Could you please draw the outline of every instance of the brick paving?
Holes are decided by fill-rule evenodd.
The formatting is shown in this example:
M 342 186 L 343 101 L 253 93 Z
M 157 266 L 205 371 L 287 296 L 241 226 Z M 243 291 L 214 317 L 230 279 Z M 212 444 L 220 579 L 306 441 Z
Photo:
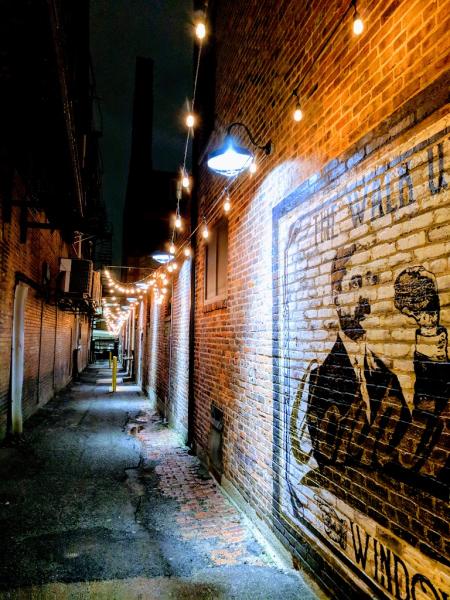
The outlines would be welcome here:
M 274 565 L 271 559 L 256 539 L 240 513 L 222 493 L 214 479 L 207 475 L 198 458 L 191 456 L 175 431 L 165 427 L 157 414 L 149 413 L 140 416 L 138 421 L 146 422 L 146 426 L 137 435 L 143 445 L 145 459 L 156 462 L 155 471 L 158 481 L 158 490 L 163 496 L 175 500 L 179 506 L 176 521 L 178 532 L 183 540 L 188 540 L 199 547 L 203 554 L 207 554 L 212 565 L 221 566 L 233 566 L 243 564 L 258 566 Z

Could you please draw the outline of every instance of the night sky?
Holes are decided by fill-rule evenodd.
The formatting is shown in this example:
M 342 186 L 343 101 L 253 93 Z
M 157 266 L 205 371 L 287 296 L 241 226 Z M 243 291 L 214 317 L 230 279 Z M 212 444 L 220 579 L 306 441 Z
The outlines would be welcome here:
M 182 163 L 185 138 L 182 116 L 186 101 L 192 94 L 193 17 L 192 0 L 91 0 L 91 50 L 97 90 L 97 94 L 100 98 L 103 117 L 102 153 L 104 165 L 103 194 L 114 230 L 113 253 L 113 264 L 121 264 L 122 214 L 125 197 L 130 149 L 135 65 L 136 56 L 151 57 L 154 61 L 153 165 L 155 169 L 176 170 Z

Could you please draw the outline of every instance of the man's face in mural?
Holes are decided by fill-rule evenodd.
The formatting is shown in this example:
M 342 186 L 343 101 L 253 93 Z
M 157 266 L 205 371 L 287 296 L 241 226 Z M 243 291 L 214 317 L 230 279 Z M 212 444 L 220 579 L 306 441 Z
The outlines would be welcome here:
M 357 341 L 364 337 L 366 331 L 364 327 L 364 321 L 371 312 L 371 303 L 373 300 L 374 286 L 378 283 L 378 277 L 362 265 L 355 264 L 355 254 L 351 254 L 343 263 L 339 272 L 339 276 L 333 288 L 334 300 L 337 310 L 341 330 L 352 340 Z

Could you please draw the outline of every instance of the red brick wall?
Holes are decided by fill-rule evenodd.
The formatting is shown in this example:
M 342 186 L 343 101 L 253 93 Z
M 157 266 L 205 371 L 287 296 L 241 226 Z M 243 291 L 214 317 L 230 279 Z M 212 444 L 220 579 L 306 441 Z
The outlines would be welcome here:
M 211 311 L 204 303 L 204 243 L 199 234 L 196 263 L 195 362 L 195 439 L 200 454 L 207 455 L 211 402 L 224 409 L 224 473 L 294 554 L 322 574 L 323 582 L 345 598 L 348 580 L 357 589 L 400 597 L 426 596 L 426 589 L 450 595 L 448 519 L 444 518 L 448 493 L 443 466 L 448 457 L 448 381 L 443 373 L 444 391 L 419 393 L 420 384 L 435 391 L 431 369 L 449 370 L 444 353 L 421 364 L 417 357 L 422 335 L 415 319 L 398 308 L 399 276 L 415 266 L 430 272 L 426 283 L 439 294 L 441 335 L 450 327 L 447 231 L 450 224 L 448 122 L 448 2 L 357 2 L 366 27 L 359 39 L 352 36 L 350 13 L 319 60 L 313 62 L 327 33 L 347 7 L 347 2 L 230 2 L 217 2 L 216 134 L 211 137 L 210 150 L 220 141 L 227 123 L 242 120 L 258 140 L 272 139 L 276 148 L 272 156 L 260 159 L 255 176 L 242 175 L 230 188 L 232 207 L 229 217 L 228 291 L 226 304 Z M 331 372 L 332 388 L 324 388 L 319 367 L 340 352 L 332 349 L 342 326 L 337 314 L 342 298 L 333 293 L 331 275 L 335 257 L 354 243 L 359 247 L 353 260 L 375 275 L 370 334 L 355 351 L 355 360 L 372 356 L 384 400 L 394 394 L 391 409 L 400 413 L 386 418 L 383 426 L 376 422 L 373 382 L 368 382 L 372 415 L 363 421 L 361 400 L 331 402 L 331 393 L 342 391 L 342 373 Z M 355 452 L 325 461 L 320 449 L 328 442 L 335 449 L 347 426 L 343 415 L 352 409 L 352 422 L 366 427 L 357 445 L 361 453 L 383 434 L 388 450 L 362 458 Z M 198 189 L 200 215 L 218 219 L 222 209 L 213 209 L 225 181 L 201 168 Z M 294 123 L 292 91 L 307 73 L 299 89 L 305 118 Z M 365 188 L 380 183 L 384 215 L 376 208 L 376 188 Z M 439 183 L 439 151 L 443 156 L 444 180 Z M 356 372 L 351 366 L 348 381 L 354 381 Z M 305 453 L 318 464 L 310 468 Z M 386 206 L 389 188 L 393 207 Z
M 171 346 L 171 359 L 169 367 L 169 394 L 168 398 L 169 416 L 169 421 L 187 440 L 188 424 L 189 365 L 189 343 L 191 296 L 191 259 L 185 259 L 179 264 L 179 269 L 173 277 L 172 311 Z
M 148 382 L 146 391 L 150 398 L 155 402 L 162 414 L 167 417 L 168 393 L 168 387 L 169 379 L 168 375 L 169 353 L 170 327 L 169 298 L 167 298 L 161 305 L 157 304 L 151 292 L 149 292 L 148 297 L 150 302 L 149 319 L 149 324 L 146 342 L 146 354 L 148 357 L 145 366 L 146 373 L 145 378 Z
M 159 409 L 169 421 L 169 423 L 187 439 L 188 429 L 189 364 L 190 300 L 191 296 L 191 259 L 178 260 L 179 270 L 171 276 L 173 283 L 168 286 L 171 294 L 166 297 L 161 305 L 156 304 L 151 290 L 147 296 L 147 303 L 143 359 L 143 387 L 147 394 L 156 402 Z
M 42 282 L 42 266 L 45 261 L 49 264 L 52 286 L 59 271 L 59 257 L 72 257 L 72 248 L 64 243 L 58 231 L 34 229 L 28 230 L 26 243 L 21 243 L 19 225 L 20 207 L 13 207 L 10 221 L 1 221 L 0 249 L 0 359 L 2 366 L 0 373 L 0 435 L 5 434 L 10 400 L 10 384 L 11 340 L 16 273 L 20 273 L 36 284 L 38 289 Z M 24 418 L 28 417 L 41 405 L 47 402 L 56 391 L 68 384 L 72 374 L 72 352 L 75 342 L 75 317 L 70 313 L 61 311 L 55 307 L 54 300 L 45 298 L 30 284 L 25 307 L 25 355 L 23 401 Z M 79 368 L 83 369 L 87 365 L 90 333 L 88 320 L 81 316 L 81 344 L 79 358 Z M 45 221 L 43 213 L 30 209 L 27 220 Z M 23 192 L 19 181 L 17 180 L 13 198 L 19 199 Z

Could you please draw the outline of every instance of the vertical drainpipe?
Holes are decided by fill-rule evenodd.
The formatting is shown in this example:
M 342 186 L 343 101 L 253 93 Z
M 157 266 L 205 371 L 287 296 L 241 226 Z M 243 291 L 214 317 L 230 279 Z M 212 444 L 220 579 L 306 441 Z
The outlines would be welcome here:
M 197 252 L 196 233 L 191 240 L 191 258 L 190 287 L 190 306 L 189 329 L 189 362 L 188 385 L 188 437 L 187 444 L 192 450 L 194 445 L 194 430 L 195 422 L 194 418 L 195 400 L 194 395 L 195 391 L 194 382 L 195 339 L 195 309 L 196 291 L 195 287 L 196 277 L 196 262 Z M 191 232 L 196 230 L 198 223 L 198 198 L 195 186 L 191 199 L 190 213 L 191 219 Z M 198 182 L 198 168 L 196 168 L 196 178 Z M 195 160 L 193 160 L 193 166 L 195 166 Z
M 12 347 L 11 374 L 11 422 L 13 434 L 21 434 L 23 430 L 23 419 L 22 400 L 24 373 L 24 335 L 25 307 L 28 291 L 28 287 L 24 284 L 20 282 L 15 287 L 13 324 Z
M 168 370 L 168 382 L 167 397 L 165 403 L 165 421 L 168 422 L 169 420 L 169 411 L 171 392 L 171 379 L 172 357 L 172 345 L 173 323 L 173 311 L 174 307 L 173 303 L 174 293 L 174 277 L 172 277 L 171 288 L 171 310 L 170 317 L 169 340 L 169 347 Z

